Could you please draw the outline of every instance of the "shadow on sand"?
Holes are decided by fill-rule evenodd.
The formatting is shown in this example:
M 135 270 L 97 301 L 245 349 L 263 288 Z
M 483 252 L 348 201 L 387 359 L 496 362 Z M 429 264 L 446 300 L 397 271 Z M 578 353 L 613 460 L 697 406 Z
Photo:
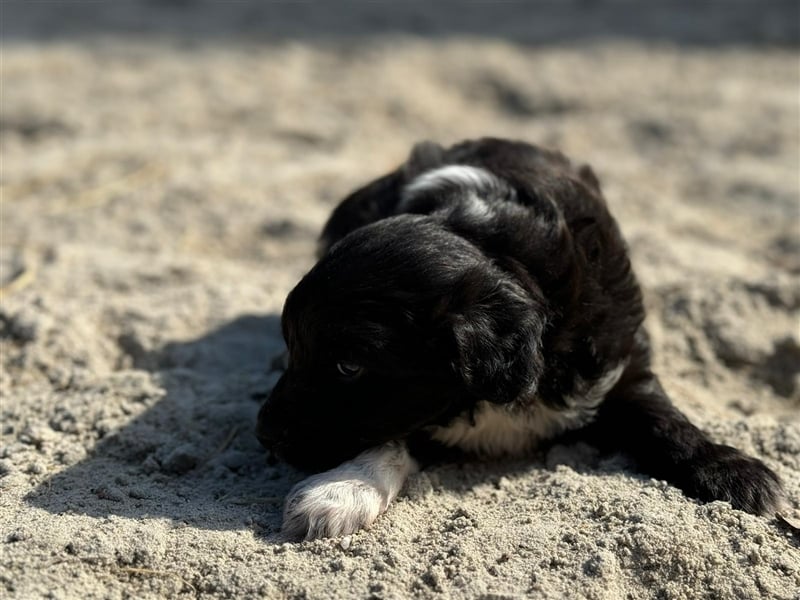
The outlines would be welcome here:
M 145 352 L 132 340 L 119 340 L 133 358 L 134 370 L 129 371 L 127 396 L 150 407 L 119 430 L 101 439 L 84 459 L 49 478 L 26 496 L 27 503 L 55 514 L 85 514 L 93 517 L 164 518 L 196 527 L 219 530 L 249 528 L 264 536 L 279 529 L 282 498 L 302 474 L 282 464 L 271 465 L 254 435 L 254 423 L 261 400 L 277 378 L 268 372 L 269 358 L 283 350 L 278 315 L 240 317 L 193 341 L 168 344 L 154 352 Z M 152 378 L 142 377 L 142 369 L 154 374 Z M 153 393 L 151 379 L 162 392 Z M 142 390 L 129 390 L 143 381 Z M 111 385 L 108 395 L 118 393 Z
M 134 519 L 166 518 L 176 524 L 214 530 L 250 529 L 269 542 L 284 541 L 279 534 L 283 499 L 291 486 L 306 475 L 280 462 L 271 465 L 254 435 L 255 418 L 262 400 L 279 375 L 268 371 L 270 359 L 284 350 L 278 315 L 242 316 L 197 339 L 169 344 L 148 353 L 132 338 L 119 340 L 132 359 L 134 369 L 126 373 L 138 375 L 121 387 L 127 386 L 126 397 L 146 403 L 149 407 L 123 427 L 98 441 L 87 457 L 46 480 L 25 497 L 28 504 L 55 514 L 80 514 L 101 518 L 117 516 Z M 461 459 L 433 470 L 437 485 L 460 492 L 498 478 L 535 470 L 548 472 L 550 455 L 546 450 L 529 460 L 475 462 Z M 155 380 L 162 395 L 154 394 L 150 388 L 130 391 L 131 382 Z M 111 385 L 107 393 L 116 394 L 120 385 Z M 142 377 L 143 372 L 153 373 L 153 378 Z M 570 463 L 561 456 L 559 463 Z

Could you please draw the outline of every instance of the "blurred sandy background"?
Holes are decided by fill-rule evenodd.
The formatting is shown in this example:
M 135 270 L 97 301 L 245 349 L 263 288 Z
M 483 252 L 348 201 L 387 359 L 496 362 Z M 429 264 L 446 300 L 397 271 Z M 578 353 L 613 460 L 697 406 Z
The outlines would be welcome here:
M 268 465 L 252 433 L 258 399 L 276 378 L 266 371 L 269 357 L 282 349 L 278 317 L 286 293 L 312 263 L 316 234 L 335 203 L 352 188 L 402 162 L 413 142 L 426 138 L 448 143 L 479 135 L 511 136 L 554 147 L 594 166 L 628 241 L 645 292 L 659 373 L 678 405 L 716 438 L 762 458 L 783 477 L 795 510 L 800 504 L 800 84 L 798 5 L 793 1 L 650 2 L 599 0 L 527 3 L 276 3 L 176 1 L 143 2 L 2 2 L 1 83 L 0 370 L 0 596 L 12 598 L 684 598 L 800 598 L 799 538 L 776 521 L 736 512 L 724 503 L 699 505 L 665 484 L 637 474 L 621 458 L 601 459 L 587 445 L 555 445 L 531 462 L 442 466 L 413 478 L 405 495 L 371 529 L 346 539 L 287 544 L 278 534 L 282 496 L 302 474 L 281 464 Z

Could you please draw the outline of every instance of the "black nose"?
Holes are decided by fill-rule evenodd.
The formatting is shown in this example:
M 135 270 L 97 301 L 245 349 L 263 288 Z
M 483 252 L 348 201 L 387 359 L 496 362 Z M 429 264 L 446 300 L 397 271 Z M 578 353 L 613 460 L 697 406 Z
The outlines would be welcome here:
M 288 421 L 285 408 L 286 404 L 284 396 L 285 386 L 285 376 L 282 376 L 276 383 L 272 390 L 268 393 L 267 397 L 258 414 L 256 428 L 256 435 L 262 445 L 269 450 L 277 450 L 287 436 L 286 425 Z
M 269 450 L 277 450 L 286 437 L 286 430 L 273 403 L 268 399 L 259 412 L 256 429 L 256 435 L 262 445 Z

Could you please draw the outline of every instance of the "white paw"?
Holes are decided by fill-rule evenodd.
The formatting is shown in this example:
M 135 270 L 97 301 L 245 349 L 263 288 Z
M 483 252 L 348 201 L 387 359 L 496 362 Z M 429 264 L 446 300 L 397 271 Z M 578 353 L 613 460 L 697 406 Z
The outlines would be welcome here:
M 302 537 L 307 540 L 324 537 L 336 537 L 350 534 L 369 526 L 388 505 L 388 501 L 377 488 L 362 480 L 352 479 L 338 479 L 339 474 L 334 470 L 310 477 L 297 484 L 289 493 L 284 510 L 283 533 L 294 538 Z
M 371 525 L 378 515 L 384 512 L 400 491 L 408 475 L 419 468 L 403 442 L 389 442 L 366 451 L 329 471 L 312 476 L 298 483 L 288 494 L 284 511 L 283 533 L 288 536 L 310 539 L 348 535 Z

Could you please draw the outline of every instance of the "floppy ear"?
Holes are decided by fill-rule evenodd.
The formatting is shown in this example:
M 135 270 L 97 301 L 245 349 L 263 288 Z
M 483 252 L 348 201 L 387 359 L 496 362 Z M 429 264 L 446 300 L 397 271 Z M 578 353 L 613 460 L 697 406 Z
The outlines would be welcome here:
M 407 181 L 410 181 L 422 173 L 440 166 L 443 164 L 444 149 L 440 145 L 430 141 L 423 141 L 415 144 L 403 168 L 404 173 Z
M 587 163 L 579 167 L 578 172 L 579 179 L 595 191 L 601 194 L 601 185 L 599 179 L 592 169 Z
M 445 307 L 443 316 L 455 343 L 456 356 L 453 362 L 453 367 L 470 395 L 476 399 L 499 403 L 511 402 L 524 393 L 535 391 L 543 368 L 541 345 L 545 319 L 543 306 L 520 286 L 501 274 L 494 267 L 486 266 L 472 269 L 461 279 Z

